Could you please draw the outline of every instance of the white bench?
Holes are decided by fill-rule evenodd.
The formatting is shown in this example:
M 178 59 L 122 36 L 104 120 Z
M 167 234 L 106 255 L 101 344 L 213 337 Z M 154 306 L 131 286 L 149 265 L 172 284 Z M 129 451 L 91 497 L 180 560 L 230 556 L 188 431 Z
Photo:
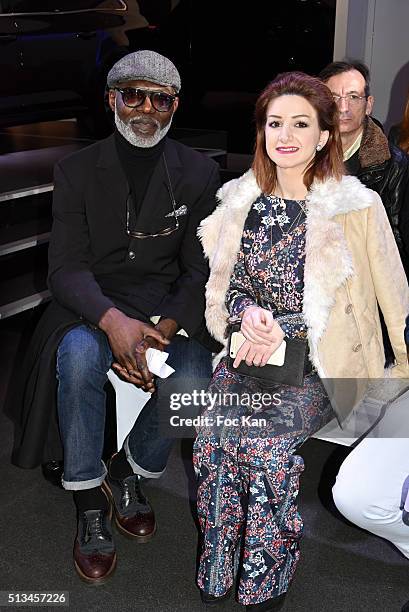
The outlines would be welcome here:
M 111 368 L 108 372 L 108 378 L 112 385 L 115 391 L 116 401 L 116 414 L 117 436 L 117 449 L 120 450 L 126 437 L 132 428 L 143 407 L 149 399 L 151 394 L 143 391 L 132 384 L 121 380 Z

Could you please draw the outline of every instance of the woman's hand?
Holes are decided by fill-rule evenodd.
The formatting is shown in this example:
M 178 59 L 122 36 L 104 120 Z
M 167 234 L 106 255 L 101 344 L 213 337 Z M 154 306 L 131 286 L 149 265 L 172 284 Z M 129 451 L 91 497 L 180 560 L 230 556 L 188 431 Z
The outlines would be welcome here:
M 242 318 L 241 331 L 246 338 L 248 340 L 254 344 L 275 345 L 276 349 L 280 344 L 284 337 L 284 333 L 279 325 L 275 320 L 271 312 L 260 307 L 256 306 L 251 306 L 245 310 Z
M 252 365 L 261 367 L 265 366 L 270 358 L 281 344 L 284 336 L 278 341 L 268 344 L 251 343 L 253 342 L 247 340 L 243 343 L 238 352 L 233 363 L 233 367 L 237 368 L 243 359 L 248 366 Z

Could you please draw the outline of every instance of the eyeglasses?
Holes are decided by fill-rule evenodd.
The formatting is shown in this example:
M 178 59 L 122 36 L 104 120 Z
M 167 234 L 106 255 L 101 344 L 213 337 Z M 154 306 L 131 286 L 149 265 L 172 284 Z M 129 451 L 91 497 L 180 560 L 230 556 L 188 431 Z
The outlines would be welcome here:
M 162 91 L 128 87 L 130 88 L 112 88 L 121 94 L 123 102 L 128 108 L 136 108 L 142 105 L 145 101 L 148 96 L 150 101 L 150 102 L 154 109 L 159 112 L 168 112 L 170 111 L 175 100 L 179 96 L 169 94 Z
M 176 203 L 173 192 L 168 169 L 165 156 L 162 153 L 162 158 L 164 165 L 168 183 L 170 199 L 172 204 L 173 212 L 169 214 L 174 220 L 174 226 L 162 229 L 155 233 L 150 233 L 142 232 L 130 229 L 130 204 L 131 198 L 129 193 L 126 203 L 126 231 L 127 235 L 133 238 L 141 239 L 152 238 L 170 235 L 179 229 L 179 223 L 176 210 Z
M 341 100 L 346 100 L 350 106 L 357 106 L 360 104 L 361 100 L 365 100 L 369 97 L 365 95 L 364 96 L 360 96 L 356 94 L 348 94 L 344 96 L 341 96 L 333 94 L 333 98 L 336 104 L 340 104 Z

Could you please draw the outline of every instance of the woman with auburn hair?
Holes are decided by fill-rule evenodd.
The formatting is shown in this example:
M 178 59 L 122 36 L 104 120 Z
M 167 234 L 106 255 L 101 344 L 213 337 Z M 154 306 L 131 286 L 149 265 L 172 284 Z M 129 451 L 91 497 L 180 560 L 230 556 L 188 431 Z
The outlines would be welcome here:
M 361 384 L 353 384 L 345 393 L 337 391 L 338 379 L 367 379 L 384 377 L 384 355 L 378 309 L 380 304 L 397 360 L 390 376 L 409 376 L 403 330 L 409 307 L 409 290 L 391 230 L 379 195 L 363 186 L 356 177 L 344 176 L 337 107 L 328 88 L 318 79 L 296 71 L 279 75 L 262 92 L 255 106 L 256 146 L 253 167 L 241 177 L 225 184 L 218 193 L 220 204 L 198 229 L 211 269 L 206 291 L 206 322 L 211 334 L 226 346 L 228 334 L 232 338 L 216 368 L 209 387 L 209 404 L 203 411 L 194 450 L 194 464 L 198 479 L 198 511 L 201 533 L 201 552 L 197 579 L 203 601 L 211 606 L 230 596 L 236 574 L 237 600 L 251 612 L 281 608 L 299 558 L 299 544 L 303 525 L 296 502 L 303 462 L 296 449 L 332 417 L 334 408 L 345 413 L 356 404 L 363 392 Z M 229 334 L 233 325 L 240 326 L 241 335 Z

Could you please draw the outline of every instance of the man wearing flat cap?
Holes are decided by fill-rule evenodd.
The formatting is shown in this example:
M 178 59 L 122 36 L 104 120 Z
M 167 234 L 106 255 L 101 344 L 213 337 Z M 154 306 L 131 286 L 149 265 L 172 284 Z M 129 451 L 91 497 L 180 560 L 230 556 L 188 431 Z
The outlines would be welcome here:
M 49 251 L 49 285 L 53 299 L 35 331 L 23 370 L 26 378 L 19 397 L 14 463 L 29 468 L 59 456 L 58 427 L 63 450 L 63 488 L 73 491 L 78 514 L 78 530 L 74 547 L 74 562 L 77 573 L 86 582 L 96 584 L 104 581 L 113 571 L 117 562 L 110 521 L 111 509 L 119 530 L 137 542 L 147 542 L 154 534 L 156 526 L 152 508 L 141 490 L 139 477 L 156 478 L 164 472 L 172 441 L 159 433 L 158 415 L 169 409 L 169 384 L 179 380 L 181 392 L 190 391 L 195 380 L 205 384 L 211 373 L 211 351 L 215 349 L 204 325 L 205 286 L 208 270 L 196 232 L 199 222 L 213 211 L 219 180 L 218 167 L 212 160 L 166 136 L 178 105 L 178 96 L 181 85 L 179 72 L 169 59 L 147 49 L 127 55 L 115 64 L 107 76 L 109 103 L 115 115 L 115 134 L 64 159 L 55 166 L 52 230 Z M 102 460 L 105 417 L 105 386 L 111 365 L 122 378 L 152 393 L 120 451 L 105 465 Z M 168 379 L 154 379 L 147 366 L 146 353 L 149 346 L 169 353 L 168 363 L 176 372 Z

